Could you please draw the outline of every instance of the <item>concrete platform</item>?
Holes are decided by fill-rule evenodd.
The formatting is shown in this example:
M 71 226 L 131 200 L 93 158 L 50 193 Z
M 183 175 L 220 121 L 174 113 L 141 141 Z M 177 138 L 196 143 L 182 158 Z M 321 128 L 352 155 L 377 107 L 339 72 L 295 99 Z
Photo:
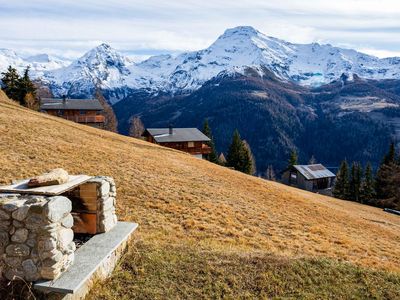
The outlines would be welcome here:
M 96 235 L 92 238 L 75 252 L 75 260 L 73 265 L 57 279 L 53 281 L 44 281 L 35 283 L 34 288 L 39 291 L 46 294 L 49 299 L 56 299 L 71 300 L 82 299 L 88 292 L 94 283 L 98 280 L 104 279 L 108 277 L 114 269 L 116 264 L 126 248 L 131 236 L 138 226 L 136 223 L 118 222 L 113 229 L 106 233 Z

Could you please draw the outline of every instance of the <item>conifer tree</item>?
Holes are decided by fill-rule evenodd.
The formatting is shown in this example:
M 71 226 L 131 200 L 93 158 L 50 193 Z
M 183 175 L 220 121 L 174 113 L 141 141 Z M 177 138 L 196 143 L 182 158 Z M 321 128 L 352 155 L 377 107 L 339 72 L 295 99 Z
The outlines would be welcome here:
M 388 152 L 384 157 L 380 166 L 377 172 L 375 182 L 376 195 L 378 199 L 386 199 L 390 197 L 389 193 L 388 192 L 388 180 L 387 176 L 390 176 L 390 172 L 387 170 L 392 168 L 392 166 L 396 164 L 396 151 L 394 142 L 393 141 L 390 145 Z
M 288 163 L 288 168 L 289 168 L 293 166 L 298 164 L 298 154 L 297 154 L 296 150 L 293 149 L 290 154 L 290 157 Z
M 360 201 L 361 184 L 362 176 L 362 168 L 360 164 L 356 162 L 353 162 L 351 169 L 349 187 L 350 185 L 349 195 L 349 199 L 358 202 Z
M 20 81 L 20 77 L 16 69 L 10 66 L 9 66 L 6 72 L 3 72 L 2 75 L 3 75 L 1 79 L 2 83 L 2 88 L 9 98 L 14 100 L 16 101 L 20 101 L 19 96 L 20 98 L 19 85 Z
M 239 130 L 235 130 L 233 135 L 231 144 L 230 145 L 226 159 L 227 161 L 227 166 L 235 169 L 238 170 L 241 158 L 243 145 L 241 139 L 240 135 L 238 131 Z
M 369 204 L 374 200 L 376 195 L 375 194 L 374 181 L 372 171 L 372 167 L 370 163 L 368 163 L 365 170 L 365 174 L 364 179 L 362 184 L 361 195 L 361 203 L 365 203 Z
M 341 199 L 348 199 L 349 193 L 349 170 L 348 164 L 346 160 L 344 160 L 341 164 L 341 165 L 336 176 L 336 181 L 335 186 L 333 192 L 334 197 Z
M 211 129 L 209 125 L 208 119 L 205 119 L 203 127 L 203 132 L 210 140 L 207 144 L 211 149 L 211 153 L 207 155 L 207 160 L 209 160 L 211 162 L 219 164 L 220 162 L 216 151 L 215 144 Z
M 251 174 L 255 173 L 255 166 L 250 147 L 244 140 L 243 142 L 237 129 L 233 135 L 232 142 L 229 148 L 227 158 L 227 166 L 235 169 L 244 173 Z
M 34 84 L 31 80 L 29 76 L 29 72 L 30 68 L 29 65 L 24 71 L 24 75 L 19 79 L 18 84 L 18 99 L 21 105 L 27 106 L 26 99 L 26 97 L 29 93 L 32 97 L 36 98 L 36 88 Z
M 396 151 L 394 142 L 391 142 L 388 153 L 384 156 L 382 163 L 382 164 L 387 165 L 396 163 Z

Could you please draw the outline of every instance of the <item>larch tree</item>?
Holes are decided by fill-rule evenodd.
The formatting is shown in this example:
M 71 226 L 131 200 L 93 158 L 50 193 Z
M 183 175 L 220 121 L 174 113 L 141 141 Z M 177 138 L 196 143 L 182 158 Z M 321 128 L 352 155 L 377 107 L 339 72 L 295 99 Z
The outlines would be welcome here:
M 113 132 L 117 132 L 118 122 L 114 112 L 112 108 L 108 103 L 102 93 L 100 88 L 96 88 L 96 97 L 102 106 L 103 108 L 103 114 L 105 118 L 105 122 L 104 129 Z
M 274 169 L 272 165 L 268 165 L 268 166 L 265 173 L 265 178 L 268 180 L 275 181 L 276 179 L 276 177 Z
M 315 157 L 313 156 L 315 155 L 312 155 L 308 163 L 310 165 L 317 164 L 317 161 Z
M 256 165 L 255 161 L 254 156 L 252 153 L 250 145 L 247 143 L 248 142 L 244 140 L 242 141 L 243 145 L 243 165 L 242 172 L 246 173 L 247 174 L 254 175 L 256 172 Z
M 136 138 L 141 138 L 145 130 L 145 127 L 140 117 L 136 116 L 134 118 L 133 116 L 130 120 L 129 136 Z

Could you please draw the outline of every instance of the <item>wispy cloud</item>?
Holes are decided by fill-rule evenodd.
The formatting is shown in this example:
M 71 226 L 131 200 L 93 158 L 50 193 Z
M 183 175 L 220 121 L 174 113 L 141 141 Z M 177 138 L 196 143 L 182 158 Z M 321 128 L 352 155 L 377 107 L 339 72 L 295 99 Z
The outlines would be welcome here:
M 383 56 L 400 52 L 400 43 L 398 39 L 400 32 L 400 2 L 392 0 L 335 0 L 285 0 L 275 1 L 253 0 L 232 1 L 224 0 L 211 1 L 177 0 L 162 1 L 162 0 L 131 1 L 113 0 L 104 1 L 84 0 L 79 1 L 19 0 L 0 0 L 0 25 L 3 29 L 0 33 L 0 47 L 33 53 L 46 52 L 72 57 L 78 56 L 101 42 L 105 42 L 122 51 L 136 55 L 144 55 L 165 52 L 185 51 L 205 48 L 217 38 L 226 28 L 242 25 L 251 25 L 268 35 L 299 43 L 306 43 L 315 41 L 347 46 L 359 49 L 375 49 L 373 53 Z

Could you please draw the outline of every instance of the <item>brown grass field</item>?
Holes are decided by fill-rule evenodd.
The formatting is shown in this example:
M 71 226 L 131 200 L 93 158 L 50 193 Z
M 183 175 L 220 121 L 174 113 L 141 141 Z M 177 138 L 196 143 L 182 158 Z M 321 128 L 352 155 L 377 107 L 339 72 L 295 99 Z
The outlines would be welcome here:
M 112 133 L 95 129 L 25 109 L 6 99 L 0 90 L 0 184 L 7 184 L 13 180 L 39 174 L 52 168 L 62 167 L 74 174 L 106 175 L 114 177 L 118 190 L 118 215 L 120 220 L 133 221 L 140 224 L 135 241 L 110 279 L 96 286 L 88 299 L 143 299 L 292 298 L 319 299 L 323 298 L 382 299 L 400 299 L 400 217 L 386 213 L 379 209 L 310 193 L 239 173 L 192 157 L 183 153 Z

